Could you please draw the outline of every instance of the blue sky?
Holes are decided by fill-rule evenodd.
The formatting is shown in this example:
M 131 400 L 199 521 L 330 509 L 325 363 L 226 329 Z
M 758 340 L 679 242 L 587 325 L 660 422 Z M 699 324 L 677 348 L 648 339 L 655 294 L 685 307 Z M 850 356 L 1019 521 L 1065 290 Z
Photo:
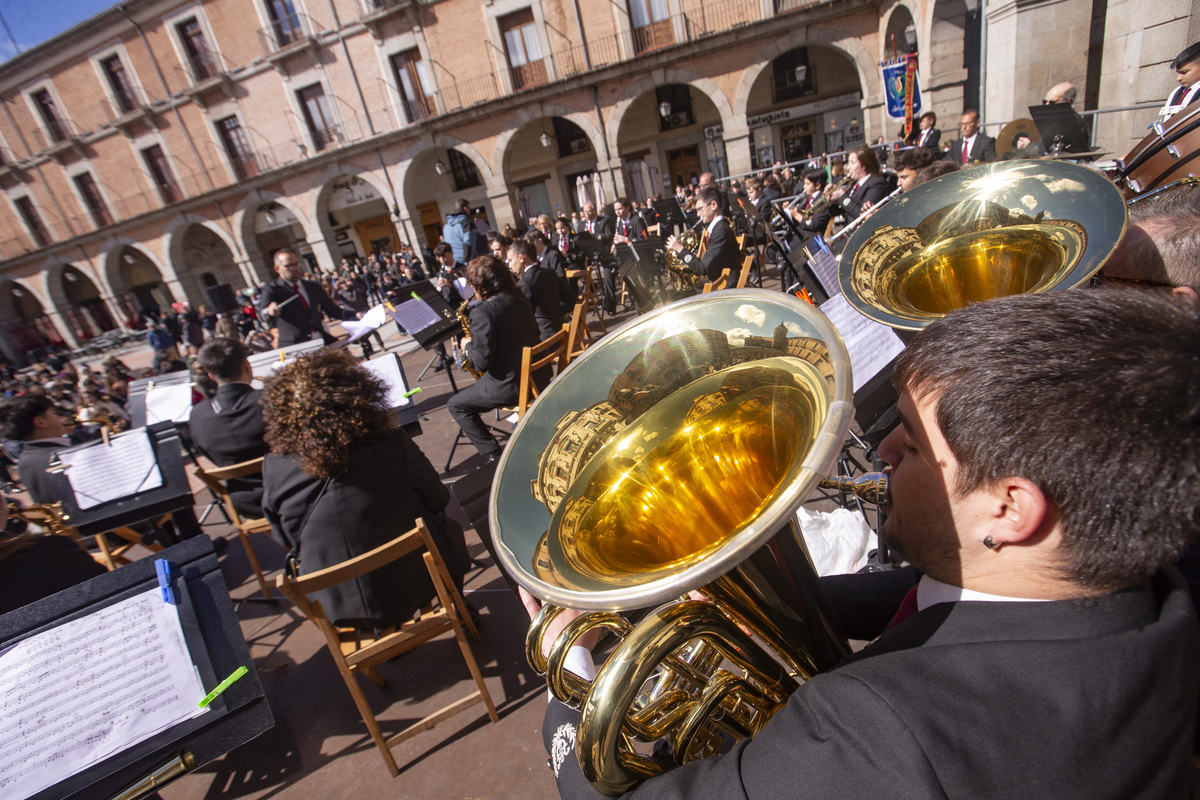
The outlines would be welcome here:
M 22 51 L 30 48 L 77 24 L 103 10 L 116 4 L 115 0 L 0 0 L 0 14 L 11 33 L 12 39 L 0 26 L 0 61 L 8 60 L 16 54 L 12 40 L 16 40 Z

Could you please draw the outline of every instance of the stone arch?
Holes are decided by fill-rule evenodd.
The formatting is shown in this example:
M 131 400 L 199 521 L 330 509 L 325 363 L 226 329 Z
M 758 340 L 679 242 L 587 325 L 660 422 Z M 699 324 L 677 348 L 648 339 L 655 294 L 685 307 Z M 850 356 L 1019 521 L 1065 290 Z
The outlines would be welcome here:
M 245 281 L 238 267 L 238 255 L 240 249 L 229 234 L 217 223 L 200 215 L 184 214 L 173 218 L 164 232 L 163 239 L 168 261 L 179 268 L 173 270 L 178 277 L 178 282 L 185 297 L 194 307 L 207 302 L 207 296 L 199 273 L 195 273 L 188 266 L 185 242 L 194 225 L 199 227 L 225 246 L 231 264 L 227 266 L 216 265 L 224 279 L 220 282 L 226 282 L 236 286 Z
M 922 22 L 919 11 L 907 2 L 900 0 L 897 2 L 893 2 L 880 17 L 879 32 L 880 43 L 878 60 L 882 61 L 891 57 L 891 42 L 888 32 L 893 26 L 893 19 L 900 12 L 907 12 L 907 16 L 916 29 L 917 41 L 917 50 L 919 54 L 922 42 L 926 41 L 923 37 Z M 898 48 L 901 53 L 907 52 L 907 44 L 897 39 Z M 897 20 L 897 30 L 892 32 L 902 34 L 903 29 L 898 27 Z
M 735 113 L 725 94 L 712 79 L 699 75 L 693 71 L 681 68 L 668 68 L 660 71 L 656 70 L 639 78 L 630 85 L 612 108 L 608 125 L 609 147 L 611 153 L 619 153 L 619 140 L 621 127 L 627 112 L 634 102 L 643 95 L 661 85 L 670 84 L 686 84 L 698 89 L 714 104 L 721 118 L 723 127 L 727 130 L 734 128 Z
M 483 201 L 493 225 L 499 225 L 503 219 L 508 219 L 511 215 L 507 198 L 508 188 L 503 178 L 493 171 L 491 164 L 474 146 L 450 135 L 440 133 L 430 136 L 423 136 L 409 146 L 395 165 L 394 179 L 398 194 L 402 228 L 413 245 L 419 250 L 422 239 L 431 246 L 436 243 L 436 238 L 432 241 L 421 221 L 418 205 L 420 198 L 411 185 L 415 175 L 426 169 L 432 160 L 445 160 L 444 151 L 454 149 L 470 160 L 481 180 L 481 187 L 473 187 L 459 194 L 479 194 L 478 189 L 482 188 L 485 197 Z M 439 205 L 444 209 L 446 203 L 456 197 L 448 187 L 442 192 Z
M 438 133 L 429 138 L 423 137 L 413 144 L 405 151 L 396 165 L 396 185 L 401 187 L 399 194 L 403 195 L 409 171 L 413 163 L 428 151 L 438 149 L 442 150 L 455 149 L 471 160 L 483 180 L 484 186 L 490 190 L 496 185 L 496 176 L 489 161 L 472 145 L 456 137 L 443 133 Z
M 124 288 L 120 270 L 120 255 L 124 248 L 128 247 L 137 251 L 152 263 L 162 277 L 164 283 L 177 282 L 178 277 L 174 270 L 159 257 L 157 253 L 147 247 L 140 241 L 127 237 L 112 237 L 103 244 L 101 249 L 103 253 L 103 269 L 107 283 L 115 292 L 120 288 Z
M 571 109 L 564 105 L 551 103 L 541 105 L 536 115 L 531 108 L 523 108 L 514 113 L 506 123 L 503 133 L 499 136 L 494 149 L 494 162 L 501 174 L 507 174 L 507 161 L 512 144 L 518 132 L 528 123 L 541 119 L 560 117 L 573 123 L 583 130 L 589 140 L 597 158 L 597 169 L 602 170 L 607 168 L 607 161 L 604 157 L 604 139 L 599 129 L 587 113 Z
M 236 262 L 237 254 L 241 252 L 240 246 L 230 234 L 219 224 L 203 216 L 192 214 L 180 214 L 171 220 L 166 227 L 163 234 L 168 260 L 174 263 L 177 257 L 182 261 L 182 240 L 188 228 L 193 224 L 197 224 L 209 230 L 225 243 L 234 257 Z
M 258 280 L 270 280 L 271 276 L 267 253 L 262 252 L 258 242 L 255 227 L 258 208 L 264 203 L 273 202 L 281 206 L 294 216 L 304 230 L 305 240 L 310 244 L 321 241 L 322 235 L 319 229 L 314 230 L 311 219 L 296 201 L 289 197 L 273 191 L 259 189 L 251 192 L 242 199 L 233 213 L 233 227 L 241 241 L 243 251 L 246 255 L 248 266 Z
M 340 163 L 327 168 L 315 178 L 314 185 L 320 187 L 316 192 L 310 192 L 310 212 L 311 218 L 316 220 L 319 228 L 327 234 L 332 232 L 324 230 L 328 227 L 322 219 L 323 207 L 327 205 L 328 201 L 329 186 L 335 178 L 345 175 L 357 177 L 373 186 L 386 203 L 391 199 L 391 191 L 387 184 L 372 169 L 365 169 L 353 164 Z
M 105 284 L 90 264 L 75 264 L 64 260 L 51 258 L 47 260 L 42 270 L 44 288 L 53 308 L 59 313 L 77 341 L 84 341 L 104 332 L 120 328 L 107 305 L 103 288 Z
M 50 315 L 52 308 L 48 298 L 35 288 L 32 280 L 0 278 L 0 317 L 4 322 L 0 334 L 0 350 L 15 362 L 22 365 L 27 359 L 25 354 L 47 345 L 66 344 L 61 328 Z
M 883 86 L 876 63 L 860 40 L 852 38 L 840 38 L 836 32 L 825 28 L 800 28 L 764 47 L 762 61 L 746 68 L 738 88 L 733 110 L 738 120 L 745 121 L 752 88 L 764 70 L 768 69 L 775 58 L 796 48 L 815 45 L 829 47 L 847 57 L 854 65 L 857 72 L 865 106 L 882 101 Z

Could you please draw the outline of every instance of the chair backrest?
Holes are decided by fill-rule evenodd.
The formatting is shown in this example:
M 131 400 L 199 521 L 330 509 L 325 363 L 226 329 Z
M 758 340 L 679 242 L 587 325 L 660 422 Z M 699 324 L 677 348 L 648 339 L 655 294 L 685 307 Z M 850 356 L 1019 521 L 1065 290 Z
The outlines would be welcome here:
M 660 224 L 656 223 L 656 224 L 647 226 L 647 231 L 648 235 L 653 236 L 660 236 Z
M 827 241 L 832 235 L 834 230 L 835 224 L 835 220 L 831 218 L 824 232 L 823 236 Z
M 587 324 L 588 299 L 583 300 L 575 305 L 570 322 L 563 325 L 567 333 L 566 342 L 561 368 L 565 369 L 573 359 L 584 352 L 593 342 L 590 330 Z
M 736 286 L 738 288 L 745 288 L 749 279 L 750 271 L 756 259 L 756 254 L 751 251 L 743 260 L 739 277 Z
M 518 418 L 523 417 L 527 408 L 540 392 L 531 379 L 532 374 L 551 364 L 558 364 L 561 370 L 567 343 L 567 332 L 565 328 L 534 346 L 523 348 L 518 403 Z
M 702 293 L 708 293 L 721 290 L 727 288 L 730 273 L 729 269 L 723 269 L 717 280 L 705 284 Z
M 261 473 L 264 457 L 256 458 L 225 467 L 210 466 L 206 468 L 196 464 L 193 468 L 194 473 L 216 496 L 220 497 L 232 522 L 237 528 L 244 524 L 234 506 L 227 484 L 231 480 Z

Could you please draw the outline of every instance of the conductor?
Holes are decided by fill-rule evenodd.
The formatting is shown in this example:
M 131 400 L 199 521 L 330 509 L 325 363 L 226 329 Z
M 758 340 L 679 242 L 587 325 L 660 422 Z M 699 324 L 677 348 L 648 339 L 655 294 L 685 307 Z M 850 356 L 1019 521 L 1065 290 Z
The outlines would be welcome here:
M 276 333 L 276 347 L 284 347 L 310 340 L 318 335 L 328 344 L 336 340 L 323 327 L 321 312 L 339 320 L 354 319 L 359 316 L 356 312 L 339 307 L 325 292 L 319 282 L 302 279 L 301 263 L 296 253 L 288 248 L 275 252 L 273 263 L 277 278 L 263 286 L 258 305 Z

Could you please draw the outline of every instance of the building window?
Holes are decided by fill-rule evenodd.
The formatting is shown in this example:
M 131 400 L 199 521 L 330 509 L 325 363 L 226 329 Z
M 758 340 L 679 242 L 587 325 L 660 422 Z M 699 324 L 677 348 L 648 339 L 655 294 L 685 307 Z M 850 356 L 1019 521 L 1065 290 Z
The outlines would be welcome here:
M 297 96 L 301 103 L 305 120 L 317 151 L 322 150 L 341 138 L 341 133 L 336 124 L 325 94 L 320 84 L 314 84 L 298 91 Z
M 423 61 L 417 47 L 395 55 L 390 58 L 402 104 L 408 123 L 414 123 L 435 114 L 434 91 L 427 67 Z
M 98 228 L 113 224 L 113 219 L 94 179 L 90 173 L 83 173 L 74 177 L 74 181 L 79 192 L 83 198 L 94 223 Z
M 26 196 L 15 199 L 15 203 L 19 212 L 36 244 L 40 247 L 47 247 L 50 243 L 50 238 L 31 199 Z
M 814 71 L 809 63 L 807 48 L 801 47 L 781 55 L 772 61 L 773 81 L 773 96 L 776 103 L 797 99 L 817 93 Z M 804 79 L 798 81 L 798 75 Z
M 111 88 L 119 114 L 127 114 L 134 110 L 136 104 L 134 91 L 127 74 L 119 57 L 114 55 L 101 61 L 101 66 Z
M 664 86 L 657 87 L 656 91 L 657 109 L 659 116 L 660 129 L 664 132 L 678 128 L 685 127 L 694 123 L 694 119 L 689 86 L 682 84 L 671 84 Z M 668 111 L 665 115 L 661 111 Z
M 175 25 L 188 58 L 191 75 L 194 82 L 201 82 L 216 75 L 217 70 L 198 20 L 192 18 Z
M 217 121 L 217 126 L 227 154 L 239 179 L 247 179 L 258 174 L 257 165 L 248 140 L 239 120 L 235 115 Z
M 547 74 L 531 9 L 527 8 L 498 18 L 498 24 L 503 37 L 508 58 L 514 91 L 547 82 Z
M 450 164 L 452 180 L 455 191 L 459 191 L 472 187 L 480 185 L 481 181 L 472 161 L 455 149 L 448 149 L 447 156 Z
M 673 35 L 667 0 L 629 0 L 629 6 L 635 51 L 640 53 L 673 44 Z
M 62 142 L 65 138 L 64 127 L 57 111 L 55 102 L 47 89 L 43 89 L 34 93 L 32 97 L 51 139 L 51 143 Z
M 294 8 L 292 0 L 267 0 L 267 10 L 270 18 L 275 39 L 279 48 L 283 48 L 302 39 L 304 35 L 299 18 Z
M 142 150 L 143 157 L 160 194 L 162 201 L 166 204 L 177 202 L 182 199 L 179 185 L 175 180 L 169 164 L 160 145 L 155 145 Z

